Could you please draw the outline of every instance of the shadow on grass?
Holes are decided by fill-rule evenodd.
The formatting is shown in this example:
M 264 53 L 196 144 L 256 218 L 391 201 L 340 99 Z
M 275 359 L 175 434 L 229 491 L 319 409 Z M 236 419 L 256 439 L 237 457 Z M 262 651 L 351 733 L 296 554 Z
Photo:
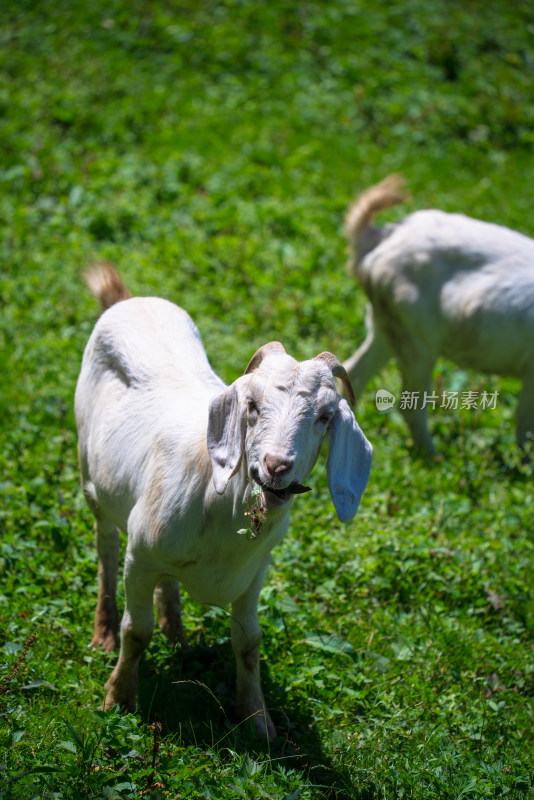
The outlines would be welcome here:
M 229 642 L 212 646 L 197 644 L 185 650 L 178 648 L 171 655 L 166 642 L 160 653 L 146 653 L 141 662 L 138 698 L 140 714 L 146 723 L 160 722 L 163 736 L 175 736 L 183 746 L 194 746 L 223 752 L 226 748 L 239 753 L 248 753 L 254 758 L 261 761 L 268 759 L 282 767 L 300 771 L 304 779 L 323 791 L 324 800 L 352 800 L 353 796 L 348 777 L 333 766 L 323 752 L 320 737 L 306 710 L 288 706 L 282 685 L 272 678 L 266 664 L 262 662 L 262 683 L 268 708 L 279 733 L 275 742 L 270 743 L 255 736 L 250 723 L 238 723 L 235 718 L 235 659 Z M 156 635 L 155 640 L 164 641 Z

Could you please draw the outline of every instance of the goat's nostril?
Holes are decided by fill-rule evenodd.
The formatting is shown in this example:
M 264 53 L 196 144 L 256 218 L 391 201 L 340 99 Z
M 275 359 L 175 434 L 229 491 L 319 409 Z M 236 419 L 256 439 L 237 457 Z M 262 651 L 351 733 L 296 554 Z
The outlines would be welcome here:
M 264 458 L 265 467 L 270 476 L 275 476 L 279 477 L 290 470 L 293 464 L 293 459 L 280 457 L 278 456 L 266 455 Z

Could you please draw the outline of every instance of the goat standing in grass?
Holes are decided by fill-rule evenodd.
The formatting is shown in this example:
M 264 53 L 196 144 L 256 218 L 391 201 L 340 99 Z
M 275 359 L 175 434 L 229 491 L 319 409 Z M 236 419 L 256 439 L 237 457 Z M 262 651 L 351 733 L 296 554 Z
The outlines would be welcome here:
M 153 633 L 153 597 L 161 627 L 171 639 L 185 642 L 181 620 L 179 581 L 198 603 L 232 606 L 231 637 L 237 665 L 237 711 L 242 720 L 253 716 L 258 732 L 271 738 L 277 733 L 265 706 L 260 680 L 259 651 L 261 636 L 256 605 L 272 548 L 281 541 L 287 529 L 292 496 L 307 489 L 300 484 L 311 472 L 326 434 L 331 436 L 327 469 L 331 497 L 340 520 L 349 521 L 355 515 L 370 472 L 371 449 L 346 401 L 336 393 L 334 376 L 342 378 L 350 397 L 352 390 L 344 369 L 330 352 L 299 364 L 276 342 L 265 345 L 254 355 L 243 376 L 227 387 L 212 371 L 194 323 L 184 310 L 160 298 L 133 298 L 112 266 L 104 263 L 87 274 L 88 286 L 107 310 L 98 321 L 86 347 L 75 397 L 83 491 L 94 514 L 99 567 L 99 598 L 95 616 L 93 644 L 111 650 L 117 646 L 118 614 L 115 597 L 119 555 L 119 527 L 129 535 L 124 569 L 125 609 L 120 630 L 120 656 L 106 687 L 105 706 L 135 707 L 138 662 Z M 261 499 L 261 523 L 250 538 L 239 533 L 251 522 L 245 515 L 254 485 Z
M 462 367 L 521 379 L 523 383 L 516 415 L 516 435 L 519 446 L 524 446 L 534 435 L 534 240 L 502 226 L 436 210 L 417 211 L 398 223 L 376 228 L 371 224 L 377 213 L 405 199 L 400 176 L 393 175 L 364 192 L 350 207 L 346 220 L 346 233 L 351 254 L 348 269 L 362 286 L 370 302 L 367 320 L 368 336 L 356 353 L 344 363 L 358 399 L 368 381 L 394 356 L 403 379 L 403 390 L 422 394 L 430 388 L 432 369 L 438 356 L 448 358 Z M 427 455 L 434 454 L 434 446 L 427 427 L 426 409 L 421 406 L 402 410 L 416 449 Z

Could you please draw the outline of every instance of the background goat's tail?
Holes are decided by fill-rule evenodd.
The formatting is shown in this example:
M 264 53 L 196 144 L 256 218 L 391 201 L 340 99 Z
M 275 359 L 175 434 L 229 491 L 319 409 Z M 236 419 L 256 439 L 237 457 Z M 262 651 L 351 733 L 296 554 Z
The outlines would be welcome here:
M 379 242 L 376 236 L 365 236 L 366 232 L 370 227 L 376 215 L 383 210 L 405 201 L 408 196 L 404 189 L 404 178 L 398 174 L 393 174 L 382 181 L 363 192 L 349 208 L 345 221 L 345 233 L 351 251 L 358 261 Z
M 107 261 L 103 261 L 90 265 L 83 274 L 83 278 L 90 291 L 100 303 L 104 310 L 118 302 L 132 297 L 131 293 L 122 280 L 114 265 Z

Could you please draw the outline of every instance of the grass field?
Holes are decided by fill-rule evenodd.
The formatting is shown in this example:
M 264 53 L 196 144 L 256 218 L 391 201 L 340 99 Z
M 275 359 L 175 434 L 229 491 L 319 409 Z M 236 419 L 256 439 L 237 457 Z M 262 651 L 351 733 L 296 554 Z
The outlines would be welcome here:
M 533 645 L 533 474 L 518 458 L 512 429 L 518 382 L 461 371 L 443 360 L 435 370 L 437 388 L 499 392 L 496 409 L 435 410 L 430 423 L 441 456 L 434 465 L 414 457 L 399 413 L 378 414 L 374 399 L 376 389 L 401 390 L 393 364 L 370 384 L 356 415 L 375 450 L 371 479 L 359 513 L 349 526 L 338 523 L 330 500 L 322 457 L 310 481 L 314 492 L 295 499 L 289 535 L 275 554 L 260 600 L 263 682 L 280 738 L 268 747 L 233 720 L 234 668 L 229 641 L 229 609 L 201 607 L 184 597 L 184 619 L 192 648 L 173 651 L 158 632 L 142 661 L 138 713 L 101 712 L 102 688 L 116 657 L 89 649 L 97 586 L 92 524 L 78 481 L 72 399 L 82 352 L 99 310 L 78 276 L 89 260 L 112 259 L 135 294 L 160 294 L 185 306 L 199 325 L 212 365 L 227 382 L 236 379 L 259 344 L 277 338 L 300 360 L 327 349 L 346 359 L 364 338 L 364 297 L 346 274 L 342 222 L 347 205 L 360 190 L 396 170 L 406 175 L 413 200 L 383 216 L 389 221 L 422 206 L 457 210 L 534 234 L 532 203 L 534 179 L 534 8 L 530 2 L 501 0 L 342 0 L 262 3 L 245 0 L 95 0 L 91 2 L 4 0 L 0 14 L 0 369 L 2 374 L 0 476 L 0 800 L 103 798 L 265 798 L 271 800 L 457 800 L 534 798 Z

